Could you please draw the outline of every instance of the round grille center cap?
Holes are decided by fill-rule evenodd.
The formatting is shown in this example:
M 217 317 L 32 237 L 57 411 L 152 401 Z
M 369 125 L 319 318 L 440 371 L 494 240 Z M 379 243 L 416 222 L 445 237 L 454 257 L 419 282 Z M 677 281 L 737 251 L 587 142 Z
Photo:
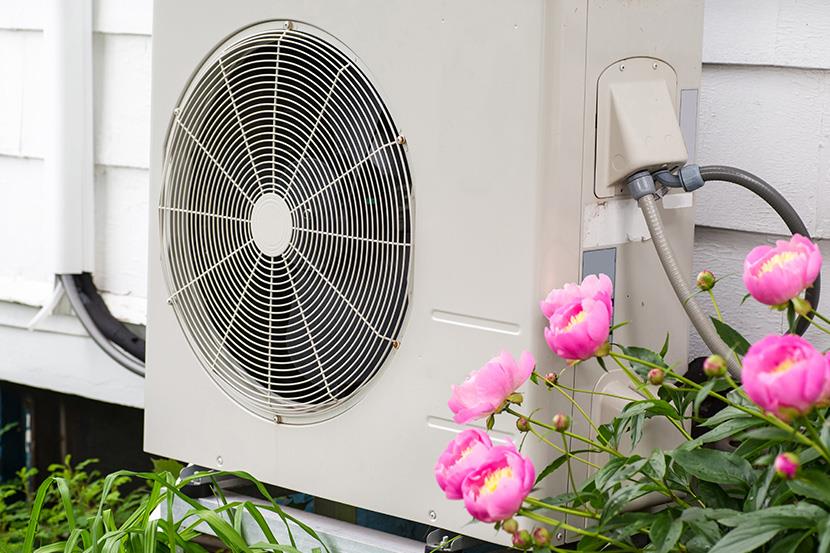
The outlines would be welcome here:
M 284 199 L 275 193 L 267 193 L 260 197 L 254 205 L 251 216 L 251 229 L 254 242 L 263 254 L 271 256 L 277 256 L 283 253 L 290 241 L 293 228 L 290 209 Z

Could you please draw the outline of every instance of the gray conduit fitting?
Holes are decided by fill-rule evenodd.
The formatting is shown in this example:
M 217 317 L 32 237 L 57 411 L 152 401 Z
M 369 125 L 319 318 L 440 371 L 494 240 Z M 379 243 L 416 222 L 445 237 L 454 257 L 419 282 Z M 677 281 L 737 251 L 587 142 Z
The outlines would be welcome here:
M 672 286 L 688 317 L 706 345 L 712 352 L 721 356 L 727 361 L 729 372 L 736 377 L 740 376 L 741 369 L 732 351 L 720 337 L 717 333 L 712 323 L 702 310 L 695 300 L 693 292 L 687 283 L 686 276 L 679 266 L 669 242 L 665 234 L 662 220 L 656 201 L 656 196 L 652 193 L 647 193 L 638 198 L 638 204 L 645 218 L 654 245 L 665 272 Z

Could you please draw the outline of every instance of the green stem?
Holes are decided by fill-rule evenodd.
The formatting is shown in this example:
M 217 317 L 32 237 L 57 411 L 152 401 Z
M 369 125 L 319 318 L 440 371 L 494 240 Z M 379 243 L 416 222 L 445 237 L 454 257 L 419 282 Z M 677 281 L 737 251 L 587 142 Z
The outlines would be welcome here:
M 555 450 L 568 457 L 581 462 L 597 470 L 601 468 L 600 466 L 585 459 L 571 453 L 554 444 L 550 441 L 544 436 L 533 428 L 529 431 L 541 441 Z
M 568 478 L 570 482 L 573 493 L 576 493 L 577 488 L 572 469 L 570 455 L 569 455 L 566 462 L 567 466 L 567 470 Z M 562 440 L 564 449 L 570 453 L 567 440 L 564 434 L 561 436 Z
M 595 538 L 620 548 L 626 551 L 638 551 L 638 550 L 626 544 L 592 531 L 577 527 L 555 519 L 541 515 L 533 511 L 529 511 L 521 508 L 518 514 L 539 522 L 553 526 L 581 535 Z
M 822 314 L 811 308 L 811 312 L 816 316 L 826 323 L 830 324 L 830 318 L 828 318 L 822 315 Z
M 540 500 L 530 497 L 526 497 L 524 501 L 529 504 L 540 508 L 586 518 L 599 519 L 599 515 L 586 511 L 548 504 Z
M 714 294 L 712 289 L 709 289 L 708 292 L 712 303 L 719 321 L 724 322 L 724 319 L 720 310 Z
M 576 408 L 591 427 L 595 433 L 599 433 L 598 429 L 588 414 L 584 410 L 578 402 L 570 395 L 562 389 L 561 389 L 557 383 L 553 383 L 553 388 L 557 390 L 561 394 L 568 399 L 571 404 Z
M 624 359 L 635 363 L 639 363 L 652 368 L 656 368 L 670 373 L 670 369 L 627 355 L 611 352 L 610 355 L 626 374 L 633 383 L 638 386 L 643 383 L 619 359 Z M 672 418 L 668 418 L 669 422 L 680 432 L 687 441 L 694 440 L 683 426 L 681 422 Z M 648 399 L 656 399 L 646 386 L 641 389 Z
M 624 457 L 622 454 L 615 450 L 593 441 L 586 437 L 567 431 L 561 431 L 552 426 L 521 414 L 508 407 L 505 411 L 518 417 L 526 419 L 530 423 L 554 432 L 560 432 L 565 435 L 571 437 L 607 453 L 617 457 Z M 546 440 L 543 440 L 556 449 L 562 451 L 559 447 Z M 537 433 L 533 432 L 538 437 L 542 436 Z M 566 450 L 563 454 L 569 454 Z
M 726 397 L 714 391 L 709 391 L 709 395 L 749 415 L 760 419 L 778 428 L 788 432 L 792 432 L 794 437 L 802 444 L 816 449 L 829 464 L 830 462 L 830 452 L 824 450 L 812 440 L 803 434 L 799 432 L 790 425 L 779 419 L 773 415 L 769 415 L 758 410 L 745 407 L 730 400 Z M 702 386 L 670 370 L 667 370 L 667 374 L 689 386 L 699 390 Z
M 803 417 L 802 420 L 807 431 L 818 447 L 820 451 L 826 459 L 830 457 L 830 450 L 826 447 L 822 441 L 818 432 L 810 421 L 807 417 Z
M 827 328 L 822 325 L 818 324 L 814 319 L 815 318 L 809 318 L 811 317 L 805 315 L 801 315 L 803 318 L 807 320 L 815 327 L 826 334 L 830 334 L 830 329 Z

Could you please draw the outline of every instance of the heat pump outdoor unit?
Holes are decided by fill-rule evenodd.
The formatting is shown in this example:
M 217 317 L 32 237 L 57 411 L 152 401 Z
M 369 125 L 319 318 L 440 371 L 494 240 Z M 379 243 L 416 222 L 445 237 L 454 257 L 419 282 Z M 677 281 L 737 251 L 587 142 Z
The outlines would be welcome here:
M 246 470 L 269 483 L 493 541 L 501 539 L 489 525 L 471 525 L 461 502 L 446 501 L 433 479 L 432 465 L 459 427 L 446 407 L 451 386 L 502 350 L 533 352 L 543 372 L 565 366 L 546 347 L 538 301 L 553 287 L 597 271 L 611 275 L 615 284 L 615 323 L 635 318 L 638 323 L 615 331 L 620 341 L 651 346 L 652 337 L 671 333 L 671 359 L 686 360 L 687 322 L 659 263 L 640 212 L 622 185 L 633 164 L 680 166 L 693 145 L 700 69 L 702 0 L 241 0 L 167 0 L 154 3 L 150 256 L 145 446 L 147 451 L 215 468 Z M 661 203 L 666 229 L 681 263 L 690 271 L 693 225 L 690 194 L 669 194 Z M 586 362 L 564 372 L 563 381 L 577 388 L 612 388 L 621 376 Z M 560 396 L 532 387 L 524 405 L 544 418 L 572 408 Z M 597 419 L 610 417 L 621 407 L 576 395 Z M 502 420 L 491 434 L 498 439 L 518 439 L 517 431 Z M 548 453 L 528 440 L 524 448 L 541 468 Z M 649 448 L 672 432 L 650 432 L 640 447 Z M 553 495 L 568 489 L 564 474 L 547 491 Z M 576 431 L 590 433 L 584 421 L 574 412 Z

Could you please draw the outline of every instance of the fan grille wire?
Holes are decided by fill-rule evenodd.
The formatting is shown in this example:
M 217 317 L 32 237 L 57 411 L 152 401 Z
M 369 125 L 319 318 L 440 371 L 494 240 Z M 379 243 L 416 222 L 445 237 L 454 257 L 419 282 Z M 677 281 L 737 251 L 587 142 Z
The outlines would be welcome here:
M 218 50 L 200 68 L 173 114 L 166 147 L 160 214 L 163 267 L 172 306 L 188 340 L 207 372 L 224 391 L 251 412 L 281 422 L 305 422 L 333 416 L 355 401 L 397 345 L 408 300 L 411 265 L 412 205 L 410 179 L 403 140 L 372 83 L 347 49 L 313 28 L 274 23 L 258 26 Z M 255 208 L 267 200 L 285 205 L 288 242 L 271 250 L 255 237 Z

